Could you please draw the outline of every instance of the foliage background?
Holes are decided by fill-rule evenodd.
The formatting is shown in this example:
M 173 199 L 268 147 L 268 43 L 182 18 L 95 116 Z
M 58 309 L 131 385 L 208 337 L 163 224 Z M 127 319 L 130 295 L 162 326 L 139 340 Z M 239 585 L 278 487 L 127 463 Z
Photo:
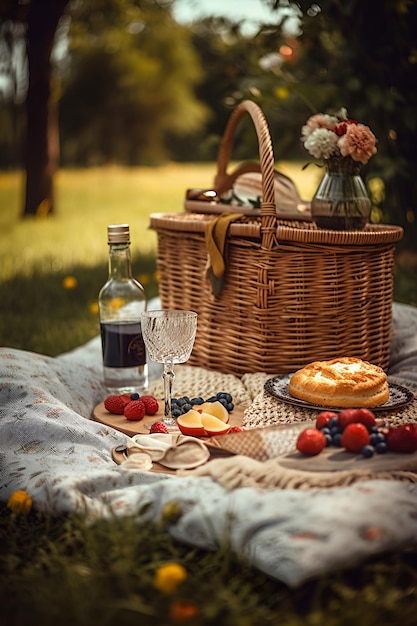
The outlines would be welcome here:
M 176 23 L 173 17 L 174 0 L 97 0 L 93 3 L 83 0 L 69 1 L 59 26 L 54 54 L 54 93 L 60 104 L 61 166 L 75 166 L 159 164 L 168 161 L 214 161 L 223 129 L 233 107 L 244 98 L 258 101 L 269 122 L 277 159 L 308 159 L 299 139 L 301 125 L 313 111 L 334 111 L 345 105 L 351 116 L 369 125 L 378 138 L 378 153 L 364 169 L 374 204 L 373 220 L 400 224 L 407 231 L 400 248 L 415 251 L 417 238 L 417 159 L 415 147 L 417 136 L 417 4 L 415 0 L 346 0 L 321 0 L 317 4 L 306 0 L 263 0 L 276 10 L 276 18 L 249 36 L 240 23 L 220 16 L 203 18 L 186 25 Z M 21 141 L 25 131 L 24 72 L 17 72 L 5 63 L 16 81 L 16 89 L 2 95 L 0 115 L 0 162 L 5 168 L 22 164 Z M 235 159 L 252 158 L 257 155 L 256 138 L 248 122 L 239 132 L 235 148 Z M 3 0 L 1 10 L 3 43 L 12 31 L 11 41 L 23 43 L 23 33 L 7 19 L 15 0 Z M 288 31 L 288 15 L 299 15 L 299 29 Z M 2 61 L 7 60 L 4 45 L 0 50 Z M 38 0 L 28 2 L 37 9 Z

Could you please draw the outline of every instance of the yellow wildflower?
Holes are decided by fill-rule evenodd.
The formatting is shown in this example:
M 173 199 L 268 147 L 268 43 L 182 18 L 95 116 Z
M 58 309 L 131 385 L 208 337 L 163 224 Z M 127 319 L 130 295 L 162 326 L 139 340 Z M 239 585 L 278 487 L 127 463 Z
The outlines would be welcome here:
M 289 98 L 290 93 L 288 88 L 284 86 L 283 86 L 276 88 L 275 93 L 276 97 L 281 100 L 285 100 Z
M 26 491 L 22 490 L 17 490 L 10 496 L 8 501 L 7 506 L 14 514 L 19 515 L 26 515 L 30 512 L 32 505 L 32 499 Z
M 177 563 L 173 562 L 161 566 L 155 571 L 154 585 L 156 588 L 164 593 L 169 594 L 173 593 L 177 588 L 187 577 L 187 573 L 184 567 Z
M 112 310 L 117 310 L 119 309 L 125 305 L 125 298 L 119 297 L 114 297 L 116 298 L 112 298 L 111 303 L 110 305 Z
M 143 273 L 138 275 L 138 281 L 144 286 L 148 285 L 150 281 L 150 278 L 148 274 L 145 274 Z
M 68 275 L 70 276 L 66 276 L 63 280 L 63 288 L 67 290 L 71 290 L 76 288 L 77 286 L 77 279 L 73 276 Z
M 172 602 L 170 609 L 170 618 L 173 622 L 177 623 L 181 623 L 193 618 L 200 612 L 197 605 L 191 602 L 184 600 L 179 599 Z

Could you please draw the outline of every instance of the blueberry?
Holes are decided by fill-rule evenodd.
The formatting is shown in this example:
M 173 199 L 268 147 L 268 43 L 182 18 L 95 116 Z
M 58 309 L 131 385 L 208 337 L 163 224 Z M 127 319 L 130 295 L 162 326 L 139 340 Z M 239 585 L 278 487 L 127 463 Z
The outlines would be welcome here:
M 130 399 L 133 400 L 131 401 L 138 400 L 140 397 L 139 393 L 135 392 L 133 392 L 132 394 L 131 392 Z
M 177 405 L 181 407 L 185 404 L 189 404 L 190 403 L 190 399 L 188 397 L 184 396 L 177 399 Z
M 181 415 L 181 410 L 178 408 L 176 407 L 172 409 L 171 412 L 173 418 L 176 419 Z
M 218 400 L 217 396 L 212 396 L 205 401 L 207 402 L 214 402 Z
M 181 413 L 183 414 L 191 410 L 192 409 L 192 405 L 188 403 L 186 403 L 182 405 L 181 409 Z
M 342 434 L 339 432 L 332 436 L 332 442 L 334 446 L 341 447 L 341 440 Z
M 326 447 L 331 446 L 333 443 L 333 439 L 329 432 L 328 434 L 325 434 L 326 443 Z
M 217 401 L 223 405 L 223 406 L 227 408 L 228 402 L 225 398 L 219 398 Z
M 200 405 L 204 403 L 204 399 L 201 397 L 195 397 L 190 400 L 190 404 L 193 405 Z
M 229 403 L 232 402 L 233 399 L 230 393 L 224 392 L 218 392 L 216 395 L 216 396 L 219 400 L 223 398 L 224 399 Z
M 333 437 L 338 434 L 341 434 L 341 430 L 340 427 L 336 426 L 334 426 L 330 428 L 330 433 Z
M 331 428 L 335 427 L 339 427 L 338 418 L 336 417 L 331 417 L 328 422 L 328 427 Z
M 234 403 L 233 402 L 229 402 L 226 406 L 227 411 L 230 413 L 232 410 L 233 412 L 234 407 Z
M 385 441 L 385 437 L 383 433 L 379 432 L 374 432 L 376 433 L 371 433 L 370 437 L 370 441 L 371 445 L 376 446 L 377 444 Z
M 371 458 L 374 454 L 375 450 L 373 446 L 369 445 L 362 446 L 361 453 L 364 458 Z
M 385 441 L 380 441 L 382 442 L 377 443 L 375 447 L 377 453 L 379 454 L 383 454 L 387 452 L 388 452 L 388 447 Z
M 370 433 L 376 433 L 380 432 L 378 430 L 379 427 L 376 425 L 372 426 L 371 426 L 369 430 Z
M 320 429 L 322 433 L 326 436 L 327 435 L 331 435 L 331 433 L 330 429 L 326 426 L 324 426 L 324 427 Z

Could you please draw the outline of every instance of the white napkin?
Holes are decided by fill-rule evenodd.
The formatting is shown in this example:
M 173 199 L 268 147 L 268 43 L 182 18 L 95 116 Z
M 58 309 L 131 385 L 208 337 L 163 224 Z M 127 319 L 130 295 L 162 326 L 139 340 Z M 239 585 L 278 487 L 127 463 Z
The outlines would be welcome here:
M 127 439 L 128 457 L 122 464 L 124 467 L 135 468 L 135 453 L 142 453 L 138 457 L 143 457 L 143 453 L 148 454 L 153 462 L 157 462 L 170 469 L 189 469 L 197 467 L 207 462 L 210 456 L 208 448 L 201 440 L 180 434 L 169 434 L 157 433 L 143 435 L 139 434 Z M 143 469 L 142 460 L 140 462 L 141 469 Z

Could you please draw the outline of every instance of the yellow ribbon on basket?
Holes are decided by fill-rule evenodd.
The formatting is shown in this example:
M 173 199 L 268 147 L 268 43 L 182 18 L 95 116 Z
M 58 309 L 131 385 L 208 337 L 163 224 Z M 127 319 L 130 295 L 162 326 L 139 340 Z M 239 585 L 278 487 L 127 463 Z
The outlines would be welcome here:
M 243 216 L 239 213 L 225 213 L 207 223 L 205 231 L 205 238 L 208 255 L 208 276 L 211 282 L 214 295 L 218 297 L 222 290 L 224 282 L 224 275 L 226 268 L 224 257 L 224 251 L 227 233 L 230 224 Z

